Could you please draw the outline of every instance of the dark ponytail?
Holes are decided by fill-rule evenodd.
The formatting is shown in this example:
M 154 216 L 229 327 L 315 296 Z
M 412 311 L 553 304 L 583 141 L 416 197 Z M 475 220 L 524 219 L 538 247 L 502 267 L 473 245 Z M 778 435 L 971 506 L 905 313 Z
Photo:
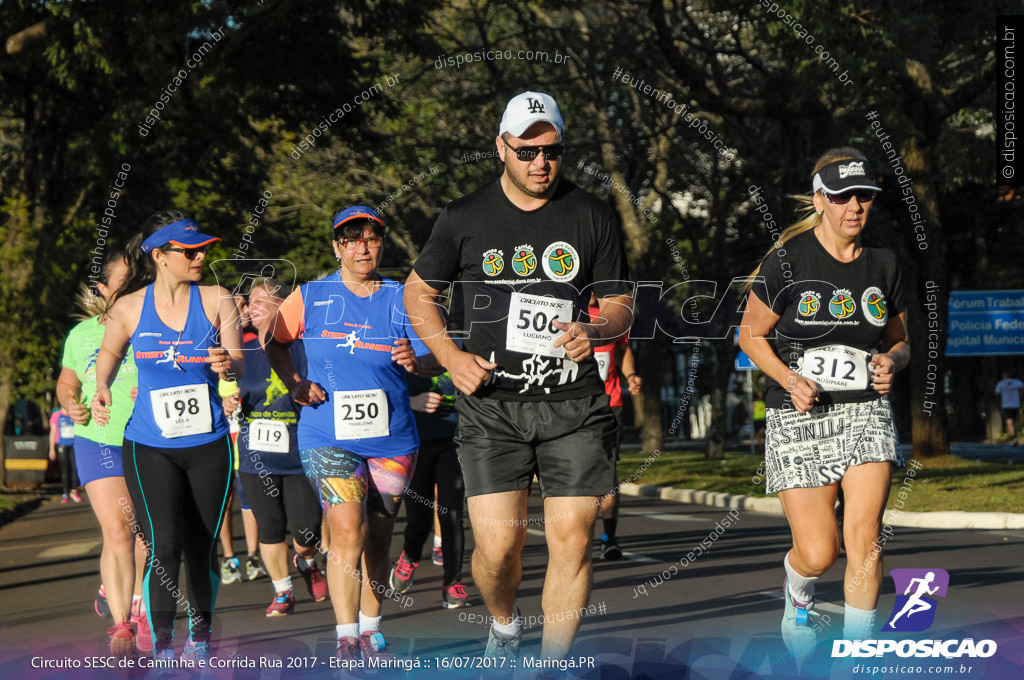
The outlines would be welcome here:
M 188 215 L 182 211 L 175 209 L 170 209 L 158 212 L 149 217 L 143 224 L 140 232 L 131 238 L 127 243 L 124 254 L 124 258 L 128 268 L 128 273 L 123 283 L 111 297 L 107 305 L 107 310 L 122 296 L 127 295 L 141 289 L 156 280 L 156 267 L 152 252 L 143 252 L 142 244 L 147 238 L 160 229 L 168 225 L 181 220 L 188 219 Z

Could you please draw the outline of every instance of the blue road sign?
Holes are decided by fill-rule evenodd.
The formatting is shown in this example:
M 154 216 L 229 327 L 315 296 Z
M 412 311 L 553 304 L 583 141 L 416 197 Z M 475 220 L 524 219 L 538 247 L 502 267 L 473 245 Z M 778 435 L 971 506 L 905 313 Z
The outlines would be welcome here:
M 750 357 L 741 350 L 739 350 L 734 363 L 734 370 L 739 371 L 746 371 L 759 370 Z M 736 330 L 734 337 L 734 343 L 738 345 L 739 330 Z
M 1024 290 L 984 290 L 980 291 L 955 291 L 950 293 L 948 327 L 947 356 L 967 356 L 1024 354 Z

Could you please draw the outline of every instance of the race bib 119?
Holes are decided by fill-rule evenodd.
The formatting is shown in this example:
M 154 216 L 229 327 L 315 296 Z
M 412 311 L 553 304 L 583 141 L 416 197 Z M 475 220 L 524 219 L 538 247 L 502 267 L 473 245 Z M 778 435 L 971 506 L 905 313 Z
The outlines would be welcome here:
M 250 422 L 248 443 L 251 449 L 261 452 L 285 454 L 289 453 L 290 441 L 288 426 L 285 422 L 265 419 L 257 419 Z

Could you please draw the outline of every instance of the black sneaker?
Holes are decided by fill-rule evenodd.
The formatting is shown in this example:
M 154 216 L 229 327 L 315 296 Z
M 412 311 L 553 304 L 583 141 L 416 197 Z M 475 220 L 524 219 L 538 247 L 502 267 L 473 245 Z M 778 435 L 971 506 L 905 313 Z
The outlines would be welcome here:
M 245 567 L 247 579 L 251 581 L 266 577 L 269 578 L 269 575 L 262 563 L 259 554 L 253 554 L 248 557 Z
M 111 617 L 111 612 L 107 600 L 104 586 L 101 585 L 94 601 L 94 610 L 97 615 L 101 617 Z
M 608 537 L 607 534 L 601 534 L 601 549 L 600 558 L 604 560 L 619 560 L 623 555 L 622 551 L 614 537 Z
M 471 606 L 464 584 L 457 583 L 443 588 L 443 608 L 462 608 Z
M 403 551 L 398 559 L 395 563 L 390 575 L 389 584 L 396 593 L 403 594 L 407 592 L 413 583 L 413 575 L 415 570 L 418 566 L 419 562 L 413 562 L 408 558 L 407 554 Z

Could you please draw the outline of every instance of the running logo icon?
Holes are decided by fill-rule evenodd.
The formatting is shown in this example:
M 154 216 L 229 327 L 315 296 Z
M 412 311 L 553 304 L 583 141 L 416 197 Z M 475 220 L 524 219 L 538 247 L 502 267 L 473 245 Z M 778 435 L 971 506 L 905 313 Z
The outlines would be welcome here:
M 864 291 L 861 300 L 861 304 L 865 318 L 870 323 L 876 326 L 885 326 L 887 321 L 887 308 L 886 301 L 881 290 L 877 287 L 871 287 Z
M 801 299 L 798 305 L 798 312 L 801 317 L 810 317 L 815 315 L 819 309 L 820 303 L 820 295 L 814 291 L 806 291 L 801 295 Z
M 482 266 L 485 273 L 489 276 L 497 276 L 503 269 L 504 263 L 502 250 L 492 249 L 487 251 L 483 255 L 483 261 Z
M 834 294 L 829 303 L 829 310 L 832 316 L 837 319 L 844 319 L 852 315 L 856 310 L 856 304 L 849 290 L 845 289 L 838 289 Z
M 542 262 L 545 273 L 553 280 L 563 282 L 571 281 L 578 272 L 579 259 L 576 249 L 566 241 L 556 241 L 548 246 L 543 253 Z
M 904 593 L 898 595 L 889 619 L 881 631 L 918 632 L 923 631 L 930 627 L 934 621 L 937 601 L 935 597 L 946 597 L 950 577 L 944 569 L 934 569 L 894 569 L 889 572 L 894 581 L 897 593 Z
M 516 247 L 514 255 L 512 259 L 512 267 L 516 274 L 520 276 L 527 276 L 533 273 L 537 266 L 537 262 L 532 245 L 525 244 Z

